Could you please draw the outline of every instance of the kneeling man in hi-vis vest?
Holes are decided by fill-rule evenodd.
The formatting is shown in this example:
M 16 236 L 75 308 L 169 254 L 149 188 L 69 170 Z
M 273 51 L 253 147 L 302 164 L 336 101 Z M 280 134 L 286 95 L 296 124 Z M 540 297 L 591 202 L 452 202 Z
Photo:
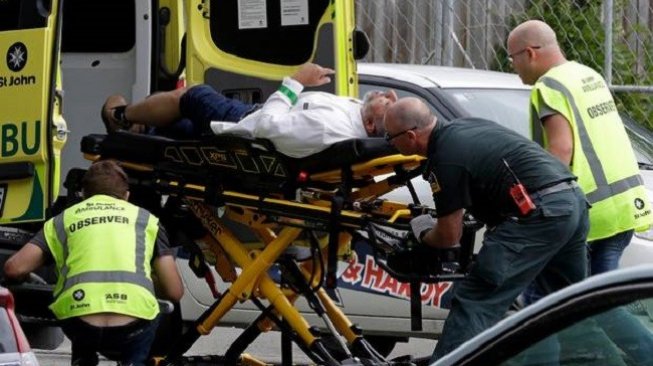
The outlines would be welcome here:
M 46 222 L 42 230 L 5 263 L 4 270 L 8 278 L 22 279 L 42 265 L 55 262 L 58 279 L 54 289 L 54 301 L 50 306 L 72 344 L 72 365 L 98 365 L 98 352 L 125 365 L 144 365 L 158 325 L 159 307 L 155 293 L 161 297 L 177 302 L 183 294 L 183 287 L 166 235 L 157 218 L 146 210 L 127 202 L 129 196 L 127 174 L 113 161 L 100 161 L 90 167 L 83 179 L 83 192 L 85 200 L 69 208 Z

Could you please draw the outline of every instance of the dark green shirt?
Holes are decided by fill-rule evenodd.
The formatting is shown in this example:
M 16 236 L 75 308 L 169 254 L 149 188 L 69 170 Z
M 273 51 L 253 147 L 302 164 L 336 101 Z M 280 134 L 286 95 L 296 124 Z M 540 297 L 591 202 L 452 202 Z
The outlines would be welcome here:
M 490 225 L 494 225 L 502 221 L 508 216 L 517 216 L 519 211 L 509 193 L 510 188 L 515 184 L 515 179 L 504 164 L 503 158 L 529 193 L 562 181 L 575 179 L 569 169 L 556 158 L 532 141 L 494 122 L 477 118 L 462 118 L 450 122 L 438 121 L 430 137 L 427 156 L 428 163 L 423 177 L 431 183 L 438 216 L 444 216 L 462 208 L 467 209 L 478 219 Z

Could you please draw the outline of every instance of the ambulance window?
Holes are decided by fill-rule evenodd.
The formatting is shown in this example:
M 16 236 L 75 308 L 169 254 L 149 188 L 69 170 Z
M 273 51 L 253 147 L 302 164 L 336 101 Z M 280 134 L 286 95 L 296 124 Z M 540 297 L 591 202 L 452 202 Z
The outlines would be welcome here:
M 135 46 L 135 0 L 64 0 L 62 38 L 62 44 L 61 48 L 63 52 L 96 53 L 121 53 L 129 51 Z
M 23 29 L 42 28 L 46 26 L 50 3 L 49 1 L 29 0 L 0 0 L 0 31 L 16 30 Z
M 303 63 L 309 60 L 313 54 L 317 26 L 324 14 L 329 4 L 330 0 L 312 0 L 304 2 L 286 2 L 278 0 L 245 2 L 236 1 L 212 0 L 210 4 L 210 27 L 212 40 L 221 51 L 247 59 L 283 65 L 295 65 Z M 282 9 L 282 3 L 289 4 Z

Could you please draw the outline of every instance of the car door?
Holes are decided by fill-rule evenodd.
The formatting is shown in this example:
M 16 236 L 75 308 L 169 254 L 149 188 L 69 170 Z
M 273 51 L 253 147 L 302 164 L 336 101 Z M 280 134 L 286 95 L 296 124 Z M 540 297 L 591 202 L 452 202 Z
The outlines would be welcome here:
M 58 68 L 58 39 L 60 20 L 60 0 L 5 0 L 0 2 L 0 51 L 6 56 L 0 65 L 0 224 L 40 221 L 46 217 L 46 212 L 58 194 L 60 154 L 66 139 L 66 126 L 61 116 L 62 106 Z

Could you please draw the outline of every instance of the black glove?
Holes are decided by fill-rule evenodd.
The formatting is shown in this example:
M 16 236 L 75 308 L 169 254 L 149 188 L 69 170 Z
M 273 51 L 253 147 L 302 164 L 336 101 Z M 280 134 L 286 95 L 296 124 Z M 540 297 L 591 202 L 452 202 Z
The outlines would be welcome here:
M 416 239 L 421 243 L 423 237 L 429 230 L 433 229 L 438 219 L 433 218 L 430 214 L 424 214 L 414 218 L 410 221 L 410 225 L 413 233 Z

